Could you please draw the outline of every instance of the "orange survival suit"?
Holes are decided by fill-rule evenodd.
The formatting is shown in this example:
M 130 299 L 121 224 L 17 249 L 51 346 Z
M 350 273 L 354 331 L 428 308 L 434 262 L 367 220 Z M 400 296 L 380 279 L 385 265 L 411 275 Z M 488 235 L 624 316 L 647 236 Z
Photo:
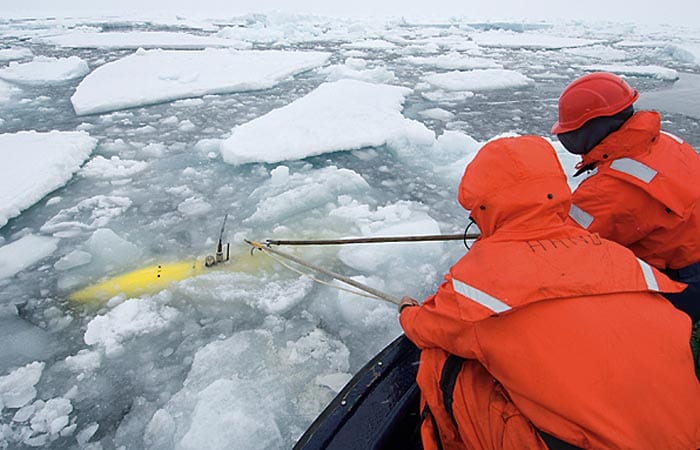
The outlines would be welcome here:
M 471 214 L 483 234 L 468 253 L 452 267 L 440 289 L 420 306 L 403 308 L 399 319 L 408 338 L 422 349 L 417 381 L 421 389 L 425 417 L 421 431 L 425 449 L 546 449 L 542 432 L 583 449 L 692 449 L 700 447 L 700 384 L 695 377 L 689 344 L 691 320 L 657 292 L 679 292 L 683 287 L 633 255 L 629 250 L 566 221 L 572 198 L 563 171 L 551 145 L 542 138 L 529 136 L 494 140 L 484 146 L 465 170 L 459 189 L 459 201 Z M 445 392 L 443 380 L 451 354 L 465 359 L 449 392 Z
M 700 157 L 691 146 L 674 136 L 661 131 L 659 113 L 642 110 L 626 121 L 619 130 L 612 133 L 585 155 L 578 167 L 582 169 L 591 168 L 592 172 L 574 192 L 570 216 L 578 223 L 589 230 L 628 247 L 640 258 L 657 268 L 671 272 L 679 270 L 690 270 L 693 264 L 700 262 L 700 179 Z M 679 305 L 695 320 L 700 320 L 700 304 L 697 293 L 685 292 Z M 696 292 L 700 283 L 700 271 L 698 267 L 691 291 Z M 683 277 L 673 276 L 673 278 L 686 281 Z M 690 284 L 694 278 L 685 276 Z

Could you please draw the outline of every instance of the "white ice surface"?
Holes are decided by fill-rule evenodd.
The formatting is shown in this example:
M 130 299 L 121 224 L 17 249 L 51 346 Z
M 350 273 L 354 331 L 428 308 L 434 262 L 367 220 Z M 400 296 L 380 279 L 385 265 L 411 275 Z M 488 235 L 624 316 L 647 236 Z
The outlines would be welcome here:
M 604 45 L 593 45 L 595 46 L 585 47 L 570 48 L 563 50 L 566 54 L 580 56 L 590 60 L 599 60 L 608 62 L 625 59 L 628 55 L 624 49 L 619 49 Z
M 8 278 L 25 269 L 53 253 L 57 248 L 59 239 L 50 237 L 34 235 L 27 235 L 17 240 L 0 247 L 0 279 Z
M 4 68 L 0 68 L 0 78 L 13 83 L 24 85 L 31 85 L 59 83 L 82 77 L 90 71 L 86 62 L 77 56 L 72 56 L 65 58 L 58 58 L 42 56 L 37 56 L 30 62 L 21 63 L 14 61 L 10 63 L 8 67 Z
M 499 69 L 503 67 L 495 60 L 487 58 L 465 55 L 454 52 L 452 53 L 442 54 L 435 56 L 409 56 L 402 59 L 410 64 L 448 70 L 492 69 Z
M 99 228 L 92 233 L 85 243 L 85 248 L 91 255 L 91 261 L 96 264 L 103 267 L 118 267 L 130 264 L 130 261 L 138 260 L 141 254 L 141 249 L 121 236 L 116 233 L 110 228 Z
M 481 47 L 497 48 L 515 48 L 538 49 L 561 49 L 575 47 L 582 47 L 592 45 L 603 41 L 596 40 L 558 36 L 532 32 L 521 33 L 502 30 L 495 30 L 479 33 L 475 33 L 471 35 L 472 39 Z
M 672 44 L 667 47 L 667 51 L 680 60 L 694 65 L 695 66 L 700 66 L 700 44 L 684 43 L 685 44 L 678 45 Z
M 500 69 L 485 69 L 483 70 L 461 71 L 454 71 L 442 73 L 438 73 L 425 76 L 424 80 L 436 87 L 450 91 L 480 91 L 515 88 L 521 88 L 535 83 L 533 80 L 516 71 Z
M 99 155 L 87 162 L 80 171 L 80 175 L 90 178 L 103 179 L 108 179 L 127 178 L 135 175 L 141 172 L 147 168 L 148 163 L 143 161 L 130 160 L 122 159 L 118 156 L 113 156 L 108 159 Z
M 676 81 L 679 77 L 679 73 L 674 69 L 651 65 L 645 66 L 616 65 L 612 64 L 601 64 L 599 65 L 593 65 L 583 66 L 582 69 L 590 72 L 601 71 L 609 72 L 624 76 L 624 75 L 633 76 L 649 77 L 661 80 L 670 81 Z
M 429 119 L 448 121 L 454 118 L 455 114 L 451 112 L 444 109 L 438 108 L 431 108 L 419 112 L 418 114 L 422 117 Z
M 137 301 L 126 301 L 118 305 L 103 315 L 98 315 L 88 323 L 84 337 L 85 343 L 91 346 L 98 346 L 104 350 L 106 356 L 110 357 L 118 354 L 123 348 L 124 341 L 143 335 L 159 332 L 166 328 L 179 313 L 176 309 L 166 306 L 161 306 L 155 300 L 141 299 Z
M 355 58 L 348 58 L 344 64 L 333 65 L 319 69 L 320 73 L 327 75 L 327 81 L 337 81 L 343 79 L 353 79 L 376 83 L 384 83 L 389 84 L 395 81 L 396 78 L 394 73 L 381 66 L 375 67 L 369 67 L 366 60 Z
M 5 48 L 0 50 L 0 63 L 8 61 L 18 60 L 30 58 L 34 55 L 31 50 L 27 48 Z
M 227 339 L 215 341 L 198 350 L 182 389 L 165 406 L 154 414 L 146 430 L 146 441 L 159 448 L 198 449 L 205 443 L 207 448 L 213 450 L 231 448 L 231 443 L 254 443 L 255 448 L 280 448 L 283 444 L 280 427 L 286 423 L 286 414 L 304 414 L 320 400 L 329 398 L 333 393 L 324 382 L 315 381 L 332 375 L 348 377 L 348 351 L 345 345 L 318 329 L 311 330 L 299 338 L 275 345 L 273 335 L 269 330 L 238 331 Z M 275 374 L 281 370 L 285 375 L 285 386 L 277 382 Z M 260 408 L 259 403 L 264 403 L 266 408 Z M 270 326 L 275 324 L 275 320 L 271 318 Z M 291 392 L 287 386 L 294 386 Z
M 118 196 L 108 196 L 100 194 L 80 201 L 76 205 L 63 209 L 41 226 L 40 231 L 58 236 L 70 236 L 76 234 L 82 230 L 95 230 L 106 226 L 114 218 L 119 216 L 132 206 L 132 202 L 128 197 Z
M 143 48 L 148 49 L 154 48 L 169 49 L 199 49 L 211 47 L 230 47 L 240 49 L 247 49 L 252 45 L 241 41 L 211 36 L 202 36 L 180 32 L 151 31 L 111 32 L 78 31 L 70 33 L 60 34 L 39 39 L 62 47 L 73 48 L 131 49 Z
M 7 375 L 0 377 L 0 412 L 6 408 L 19 408 L 29 403 L 35 398 L 36 394 L 35 386 L 38 382 L 45 366 L 45 362 L 33 362 L 25 366 L 18 368 Z
M 70 399 L 57 396 L 46 401 L 39 399 L 17 410 L 12 418 L 13 426 L 6 429 L 9 436 L 29 447 L 48 447 L 60 437 L 71 436 L 78 426 L 71 422 L 70 414 L 74 411 Z
M 330 213 L 334 216 L 352 217 L 359 224 L 363 236 L 394 236 L 429 235 L 440 234 L 439 224 L 424 211 L 414 211 L 407 203 L 398 203 L 372 211 L 368 210 L 362 205 L 353 205 L 343 206 Z M 345 264 L 358 270 L 363 273 L 391 272 L 393 267 L 398 268 L 396 276 L 403 265 L 401 262 L 404 251 L 408 252 L 405 257 L 422 259 L 431 256 L 430 252 L 435 250 L 436 246 L 431 243 L 423 246 L 427 253 L 421 255 L 421 245 L 411 247 L 400 244 L 393 244 L 377 246 L 351 246 L 343 247 L 339 252 L 339 257 Z M 387 277 L 388 281 L 393 279 L 392 275 Z M 408 282 L 404 278 L 401 282 Z
M 139 50 L 126 57 L 99 67 L 82 80 L 71 99 L 77 115 L 98 113 L 204 95 L 266 89 L 294 75 L 325 64 L 330 55 L 324 52 L 278 51 L 242 51 L 209 48 L 204 50 Z
M 23 210 L 33 205 L 50 192 L 64 185 L 80 167 L 89 156 L 97 144 L 97 140 L 91 137 L 86 132 L 62 132 L 54 131 L 43 133 L 29 131 L 0 135 L 0 191 L 0 227 L 4 226 L 10 218 L 17 216 Z
M 280 172 L 286 172 L 281 165 L 272 171 L 269 183 L 252 192 L 251 197 L 256 198 L 261 195 L 265 200 L 259 203 L 254 213 L 244 220 L 251 224 L 264 223 L 270 221 L 283 222 L 298 214 L 333 203 L 342 195 L 352 195 L 369 191 L 369 185 L 361 175 L 351 170 L 331 166 L 321 169 L 311 177 L 306 174 L 288 174 L 283 176 Z
M 221 143 L 221 152 L 225 161 L 232 164 L 259 162 L 273 163 L 288 160 L 294 160 L 331 152 L 381 146 L 399 139 L 433 139 L 433 133 L 418 122 L 407 119 L 401 114 L 404 98 L 412 91 L 408 88 L 368 83 L 355 80 L 342 80 L 323 84 L 305 97 L 233 129 L 232 136 Z
M 393 43 L 385 40 L 379 39 L 366 39 L 347 44 L 343 44 L 343 48 L 349 49 L 370 50 L 388 50 L 395 49 L 397 46 Z

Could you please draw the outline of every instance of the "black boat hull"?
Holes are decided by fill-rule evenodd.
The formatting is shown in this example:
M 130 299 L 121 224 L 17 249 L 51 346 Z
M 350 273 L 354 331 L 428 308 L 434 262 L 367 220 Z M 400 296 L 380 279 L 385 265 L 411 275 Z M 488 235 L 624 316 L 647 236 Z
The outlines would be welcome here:
M 422 448 L 419 431 L 420 420 L 419 413 L 419 389 L 415 382 L 420 352 L 405 336 L 401 335 L 390 344 L 361 369 L 319 416 L 295 445 L 294 450 L 336 449 L 341 450 L 397 449 L 416 450 Z

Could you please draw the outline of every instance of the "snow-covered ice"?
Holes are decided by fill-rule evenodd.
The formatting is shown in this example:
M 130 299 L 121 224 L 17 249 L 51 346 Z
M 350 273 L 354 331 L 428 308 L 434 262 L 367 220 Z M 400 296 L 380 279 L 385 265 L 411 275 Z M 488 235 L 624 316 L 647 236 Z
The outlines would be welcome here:
M 646 77 L 652 77 L 660 80 L 671 81 L 676 81 L 679 77 L 678 70 L 657 66 L 634 66 L 602 64 L 600 65 L 591 65 L 582 67 L 583 70 L 594 72 L 601 71 L 614 73 L 623 76 L 628 75 Z
M 380 85 L 353 80 L 341 80 L 333 83 L 325 83 L 306 96 L 286 106 L 235 128 L 230 138 L 222 142 L 221 149 L 224 160 L 232 164 L 241 164 L 251 162 L 263 162 L 272 163 L 303 158 L 330 152 L 381 146 L 403 138 L 432 139 L 433 133 L 418 122 L 406 119 L 401 113 L 404 97 L 410 93 L 410 89 L 386 85 Z
M 80 172 L 82 176 L 99 179 L 110 179 L 131 177 L 143 171 L 147 167 L 148 163 L 144 161 L 128 160 L 124 160 L 117 156 L 112 156 L 108 159 L 102 156 L 98 155 L 83 166 Z
M 381 66 L 375 67 L 368 67 L 367 60 L 356 58 L 348 58 L 344 64 L 333 65 L 319 69 L 319 73 L 327 75 L 327 81 L 337 81 L 343 79 L 353 79 L 375 83 L 386 84 L 394 82 L 397 79 L 394 73 Z
M 601 42 L 594 40 L 559 36 L 534 32 L 515 32 L 507 30 L 498 30 L 472 34 L 471 38 L 481 47 L 494 48 L 516 48 L 539 49 L 547 49 L 551 50 L 568 48 L 589 46 Z
M 88 324 L 84 337 L 85 343 L 91 346 L 99 345 L 103 350 L 108 358 L 123 349 L 122 341 L 150 333 L 161 332 L 177 316 L 178 311 L 170 307 L 159 307 L 154 301 L 144 300 L 142 301 L 129 301 L 119 304 L 104 315 L 97 316 Z
M 327 205 L 332 205 L 336 198 L 368 191 L 369 186 L 362 176 L 353 171 L 332 166 L 320 170 L 311 177 L 307 174 L 291 174 L 281 175 L 280 171 L 289 172 L 287 166 L 279 166 L 272 170 L 270 180 L 259 189 L 250 193 L 252 197 L 264 196 L 266 200 L 260 202 L 253 213 L 244 220 L 248 223 L 264 223 L 272 220 L 281 222 L 305 211 L 321 208 Z
M 669 53 L 678 58 L 695 66 L 700 66 L 700 44 L 690 43 L 681 45 L 674 44 L 670 44 L 666 47 Z
M 119 196 L 113 196 L 97 195 L 80 201 L 76 205 L 61 210 L 43 224 L 40 228 L 41 232 L 59 235 L 68 236 L 80 230 L 95 230 L 99 228 L 104 227 L 114 218 L 119 216 L 131 207 L 133 202 L 127 197 Z
M 444 109 L 440 108 L 431 108 L 419 112 L 419 116 L 426 118 L 438 120 L 448 121 L 454 118 L 454 114 Z
M 45 363 L 39 362 L 33 362 L 23 367 L 19 367 L 7 375 L 0 377 L 0 412 L 7 408 L 20 408 L 32 401 L 35 397 L 37 392 L 35 387 L 39 380 L 45 367 Z
M 449 70 L 491 69 L 499 69 L 503 66 L 493 59 L 459 54 L 460 53 L 450 53 L 433 56 L 411 56 L 403 58 L 407 63 L 434 68 Z
M 30 58 L 34 55 L 31 50 L 27 48 L 4 48 L 0 50 L 0 62 L 4 62 L 25 59 Z
M 207 49 L 199 51 L 140 50 L 124 58 L 101 66 L 89 74 L 79 85 L 71 99 L 77 115 L 91 114 L 210 94 L 216 94 L 267 89 L 296 74 L 323 65 L 330 55 L 324 52 L 264 51 L 239 51 L 224 49 Z M 110 85 L 110 90 L 105 92 L 104 85 Z
M 594 46 L 568 48 L 563 51 L 568 54 L 582 57 L 588 60 L 597 60 L 609 62 L 614 61 L 623 60 L 628 57 L 628 53 L 623 49 L 619 49 L 604 45 L 592 45 Z
M 42 38 L 43 41 L 63 47 L 72 48 L 130 49 L 150 49 L 154 48 L 163 49 L 199 49 L 211 47 L 229 47 L 239 49 L 251 48 L 251 44 L 239 41 L 211 36 L 202 36 L 178 32 L 154 31 L 128 32 L 105 32 L 79 31 L 74 33 L 59 34 Z
M 516 71 L 500 69 L 482 69 L 484 70 L 460 71 L 454 71 L 442 73 L 437 73 L 425 76 L 424 80 L 436 87 L 450 91 L 478 91 L 515 88 L 521 88 L 533 84 L 533 80 L 522 74 Z
M 58 239 L 50 237 L 33 235 L 28 235 L 1 247 L 0 248 L 0 279 L 8 278 L 40 261 L 55 252 L 57 248 Z
M 57 58 L 41 56 L 37 56 L 30 62 L 21 63 L 14 61 L 10 63 L 8 67 L 0 68 L 0 79 L 18 84 L 40 84 L 59 83 L 82 77 L 88 73 L 89 69 L 87 63 L 77 56 L 71 56 L 67 58 Z
M 396 48 L 396 44 L 385 40 L 379 39 L 368 39 L 366 40 L 361 40 L 343 45 L 343 48 L 348 49 L 371 50 L 390 50 Z
M 33 131 L 10 134 L 0 134 L 0 158 L 4 162 L 0 167 L 0 177 L 3 187 L 0 191 L 0 227 L 4 226 L 10 218 L 17 216 L 21 211 L 33 205 L 50 192 L 64 185 L 80 167 L 89 156 L 97 144 L 97 140 L 84 132 L 58 132 L 38 133 Z

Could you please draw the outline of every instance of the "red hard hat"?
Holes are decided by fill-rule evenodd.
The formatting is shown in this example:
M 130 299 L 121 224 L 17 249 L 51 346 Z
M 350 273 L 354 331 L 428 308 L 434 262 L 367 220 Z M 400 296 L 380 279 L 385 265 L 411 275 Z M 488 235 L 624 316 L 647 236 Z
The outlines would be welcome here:
M 622 111 L 634 103 L 639 96 L 638 92 L 630 87 L 624 80 L 613 74 L 605 72 L 598 72 L 585 75 L 575 80 L 566 87 L 559 98 L 558 109 L 558 120 L 551 129 L 552 134 L 562 134 L 578 129 L 590 120 L 599 117 L 612 116 Z

